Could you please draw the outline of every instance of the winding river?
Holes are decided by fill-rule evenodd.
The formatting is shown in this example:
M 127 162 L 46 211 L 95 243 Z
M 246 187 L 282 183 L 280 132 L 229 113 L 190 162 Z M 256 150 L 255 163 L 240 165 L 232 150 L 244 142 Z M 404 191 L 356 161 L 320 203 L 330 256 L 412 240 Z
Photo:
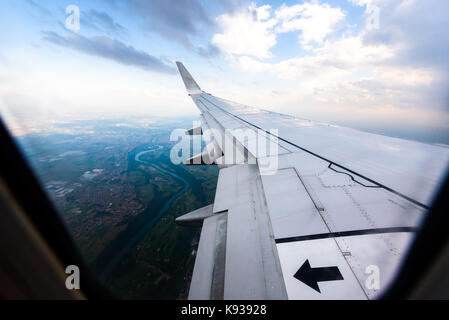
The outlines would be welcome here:
M 127 243 L 114 257 L 108 264 L 102 273 L 100 277 L 101 281 L 105 281 L 106 277 L 110 271 L 120 260 L 141 238 L 145 234 L 164 214 L 175 200 L 185 192 L 189 189 L 190 185 L 185 179 L 171 171 L 165 169 L 156 164 L 140 159 L 142 155 L 153 152 L 163 147 L 158 146 L 158 148 L 151 148 L 150 150 L 142 151 L 136 154 L 135 161 L 139 162 L 152 167 L 166 174 L 183 183 L 183 188 L 179 191 L 174 194 L 167 200 L 162 208 L 150 219 L 145 223 L 142 227 Z

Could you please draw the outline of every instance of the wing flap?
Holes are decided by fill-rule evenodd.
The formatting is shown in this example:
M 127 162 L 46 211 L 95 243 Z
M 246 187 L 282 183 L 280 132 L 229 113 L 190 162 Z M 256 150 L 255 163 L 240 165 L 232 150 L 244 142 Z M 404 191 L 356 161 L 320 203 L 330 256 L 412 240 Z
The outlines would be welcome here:
M 220 268 L 224 268 L 223 251 L 226 245 L 226 228 L 227 212 L 209 217 L 204 220 L 197 252 L 195 262 L 194 270 L 192 276 L 192 280 L 190 284 L 189 297 L 190 300 L 198 300 L 223 299 L 224 272 L 220 272 Z
M 271 229 L 270 221 L 264 198 L 263 189 L 258 171 L 257 166 L 244 164 L 230 167 L 220 170 L 215 199 L 214 210 L 216 214 L 223 211 L 228 212 L 228 221 L 226 239 L 225 280 L 224 299 L 283 299 L 287 298 L 275 242 Z

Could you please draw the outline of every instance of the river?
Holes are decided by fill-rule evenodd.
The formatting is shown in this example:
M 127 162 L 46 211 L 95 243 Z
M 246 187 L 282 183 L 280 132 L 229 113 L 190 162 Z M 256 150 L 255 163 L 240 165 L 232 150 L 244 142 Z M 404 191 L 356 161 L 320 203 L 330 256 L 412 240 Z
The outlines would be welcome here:
M 150 150 L 142 151 L 136 154 L 135 160 L 139 162 L 152 167 L 164 173 L 169 175 L 175 179 L 183 183 L 183 188 L 179 191 L 174 194 L 167 200 L 162 208 L 144 224 L 140 230 L 131 238 L 129 240 L 125 246 L 121 248 L 121 249 L 107 265 L 100 276 L 100 280 L 103 281 L 105 280 L 107 275 L 110 271 L 130 249 L 136 245 L 136 244 L 141 238 L 163 215 L 168 209 L 175 200 L 185 192 L 189 189 L 190 185 L 186 180 L 175 173 L 171 171 L 165 169 L 156 164 L 146 161 L 140 159 L 142 155 L 153 152 L 163 147 L 157 146 L 159 148 L 151 148 Z

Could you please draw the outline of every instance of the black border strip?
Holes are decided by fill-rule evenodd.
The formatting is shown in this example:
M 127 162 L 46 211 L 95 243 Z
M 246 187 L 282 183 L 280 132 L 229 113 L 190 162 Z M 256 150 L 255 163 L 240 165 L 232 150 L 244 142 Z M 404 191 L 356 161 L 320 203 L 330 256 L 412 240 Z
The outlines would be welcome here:
M 283 238 L 275 239 L 276 244 L 283 243 L 304 241 L 311 240 L 342 237 L 349 236 L 367 235 L 370 234 L 395 233 L 402 232 L 415 232 L 419 229 L 415 227 L 392 227 L 388 228 L 367 229 L 336 232 L 299 236 Z
M 382 188 L 395 194 L 419 206 L 428 210 L 430 207 L 418 201 L 403 194 L 380 183 L 360 174 L 334 162 L 306 149 L 295 144 L 285 139 L 275 135 L 266 130 L 243 119 L 231 113 L 217 105 L 207 99 L 202 95 L 199 97 L 204 99 L 222 111 L 264 132 L 276 138 L 297 148 L 321 159 L 331 164 L 339 167 L 366 180 L 372 183 L 377 185 Z

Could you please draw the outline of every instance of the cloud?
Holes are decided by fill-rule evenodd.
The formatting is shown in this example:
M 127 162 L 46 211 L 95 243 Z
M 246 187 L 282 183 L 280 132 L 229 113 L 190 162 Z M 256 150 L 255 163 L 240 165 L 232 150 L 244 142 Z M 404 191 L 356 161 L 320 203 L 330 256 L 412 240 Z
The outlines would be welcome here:
M 275 14 L 280 23 L 276 30 L 277 33 L 282 33 L 296 31 L 301 31 L 300 39 L 304 45 L 312 42 L 322 43 L 327 36 L 335 31 L 336 25 L 344 20 L 345 15 L 340 8 L 332 8 L 329 4 L 311 3 L 305 3 L 288 7 L 284 4 L 280 9 L 276 10 Z
M 346 12 L 323 2 L 313 1 L 291 6 L 283 5 L 278 8 L 266 9 L 262 20 L 257 14 L 257 7 L 245 7 L 232 13 L 220 16 L 222 32 L 216 34 L 213 39 L 219 36 L 227 41 L 216 43 L 225 54 L 230 64 L 248 74 L 261 73 L 266 78 L 273 77 L 287 80 L 288 90 L 267 83 L 264 92 L 257 92 L 256 101 L 260 101 L 261 105 L 279 107 L 278 111 L 325 119 L 342 119 L 356 115 L 380 121 L 391 116 L 391 121 L 447 125 L 449 101 L 449 43 L 443 39 L 449 39 L 449 2 L 404 0 L 347 0 L 354 5 L 366 7 L 362 25 L 356 29 L 346 24 Z M 277 34 L 297 33 L 304 50 L 300 55 L 278 61 L 264 60 L 273 56 L 271 50 L 276 44 Z M 257 24 L 262 24 L 273 19 L 277 21 L 263 27 L 256 38 L 252 39 L 239 29 Z M 368 19 L 373 12 L 373 8 L 380 8 L 379 29 L 368 25 Z M 279 89 L 283 94 L 272 94 Z M 254 14 L 242 14 L 249 11 Z M 342 33 L 336 34 L 341 29 Z
M 105 31 L 105 32 L 114 34 L 118 36 L 122 36 L 126 31 L 126 30 L 121 24 L 117 22 L 109 15 L 103 11 L 91 10 L 81 15 L 81 23 L 83 26 L 87 26 L 93 29 L 98 30 Z
M 50 11 L 49 11 L 45 8 L 35 2 L 36 1 L 30 0 L 26 0 L 27 3 L 31 6 L 36 9 L 42 14 L 45 16 L 49 16 L 51 15 Z
M 331 34 L 335 31 L 338 24 L 344 21 L 345 15 L 340 8 L 334 8 L 327 4 L 321 4 L 317 2 L 307 3 L 289 6 L 284 4 L 279 8 L 273 12 L 271 5 L 266 5 L 258 6 L 254 3 L 248 6 L 244 6 L 239 10 L 221 15 L 216 19 L 223 32 L 213 35 L 212 42 L 224 52 L 229 55 L 246 55 L 255 57 L 259 59 L 272 58 L 271 48 L 275 46 L 277 42 L 276 39 L 278 34 L 283 33 L 300 31 L 299 38 L 303 45 L 315 42 L 320 44 Z
M 379 8 L 379 29 L 364 30 L 363 38 L 364 44 L 387 44 L 395 48 L 397 52 L 395 63 L 405 64 L 409 65 L 449 67 L 449 42 L 444 40 L 449 38 L 449 1 L 443 1 L 431 0 L 421 1 L 409 0 L 395 1 L 391 0 L 377 1 L 372 0 L 370 3 L 371 7 L 375 6 Z
M 277 22 L 275 19 L 270 19 L 270 13 L 271 7 L 268 5 L 257 7 L 254 3 L 232 14 L 225 14 L 218 17 L 217 22 L 223 28 L 223 33 L 215 34 L 212 39 L 212 43 L 214 44 L 227 54 L 246 55 L 250 55 L 260 59 L 268 58 L 272 56 L 270 50 L 276 43 L 276 36 L 273 31 L 273 28 Z
M 87 54 L 101 57 L 112 60 L 124 65 L 133 66 L 146 70 L 173 74 L 177 73 L 174 68 L 166 64 L 161 60 L 143 51 L 140 51 L 131 46 L 129 46 L 120 41 L 105 36 L 91 37 L 86 37 L 72 33 L 69 37 L 64 37 L 54 32 L 44 32 L 44 40 L 57 45 L 73 49 Z
M 238 10 L 242 7 L 247 5 L 247 1 L 245 0 L 216 0 L 215 3 L 216 3 L 227 13 L 232 13 Z
M 103 0 L 114 8 L 128 11 L 143 25 L 144 29 L 152 33 L 160 34 L 163 38 L 174 40 L 186 48 L 204 57 L 213 57 L 219 54 L 219 49 L 211 43 L 194 44 L 200 40 L 202 42 L 203 30 L 209 31 L 215 27 L 215 22 L 210 17 L 203 5 L 201 0 L 181 1 L 174 2 L 163 0 L 154 0 L 150 1 L 144 0 L 130 0 L 122 2 L 117 0 Z M 227 11 L 232 11 L 242 0 L 215 0 L 214 2 Z
M 247 56 L 235 57 L 230 60 L 235 66 L 247 72 L 267 72 L 276 77 L 299 82 L 298 88 L 291 91 L 285 104 L 295 105 L 294 101 L 308 102 L 310 106 L 335 110 L 347 110 L 348 106 L 358 106 L 360 110 L 388 108 L 403 108 L 429 110 L 445 110 L 447 106 L 447 89 L 445 77 L 436 67 L 408 65 L 396 63 L 398 51 L 394 47 L 384 44 L 366 44 L 363 40 L 363 34 L 326 42 L 323 46 L 312 50 L 307 55 L 284 60 L 276 63 L 262 62 Z
M 364 46 L 361 37 L 357 36 L 340 39 L 339 41 L 327 42 L 318 48 L 312 49 L 308 55 L 288 59 L 275 63 L 261 62 L 247 56 L 232 58 L 233 63 L 247 71 L 268 71 L 273 73 L 277 76 L 285 79 L 307 81 L 311 83 L 334 80 L 338 80 L 349 73 L 363 68 L 377 65 L 392 58 L 394 53 L 387 45 L 375 46 Z
M 172 39 L 191 49 L 196 52 L 196 46 L 192 45 L 191 36 L 197 36 L 202 28 L 209 28 L 213 26 L 213 22 L 209 17 L 202 4 L 199 0 L 185 1 L 177 1 L 175 5 L 171 1 L 161 0 L 148 1 L 142 0 L 131 0 L 127 2 L 128 8 L 142 20 L 146 29 L 152 32 L 159 34 L 164 37 Z
M 377 7 L 379 11 L 379 28 L 365 29 L 361 34 L 364 45 L 388 45 L 394 52 L 394 56 L 384 67 L 413 70 L 431 70 L 432 85 L 417 86 L 416 91 L 424 97 L 420 102 L 421 106 L 427 109 L 436 108 L 449 110 L 449 42 L 444 39 L 449 39 L 449 1 L 429 0 L 425 1 L 407 0 L 396 1 L 390 0 L 372 0 L 368 2 L 362 2 L 361 5 L 365 5 L 368 13 L 370 8 Z M 412 75 L 411 73 L 403 77 L 402 83 L 407 83 Z
M 219 48 L 218 47 L 214 45 L 209 43 L 207 46 L 208 47 L 200 46 L 194 46 L 193 51 L 194 51 L 198 54 L 204 57 L 210 57 L 217 56 L 220 52 Z

